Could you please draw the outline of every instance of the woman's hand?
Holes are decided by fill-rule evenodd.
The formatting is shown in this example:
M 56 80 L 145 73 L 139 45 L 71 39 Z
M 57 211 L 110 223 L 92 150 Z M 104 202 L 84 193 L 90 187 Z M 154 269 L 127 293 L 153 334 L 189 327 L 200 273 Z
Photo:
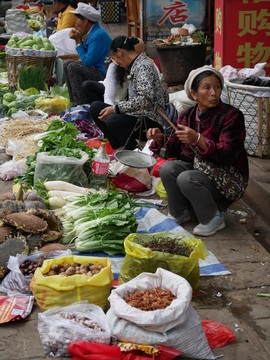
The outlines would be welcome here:
M 198 132 L 197 132 L 189 127 L 182 125 L 177 124 L 177 129 L 175 132 L 176 137 L 183 143 L 189 144 L 197 141 L 198 137 Z
M 146 134 L 147 139 L 149 140 L 153 140 L 159 145 L 163 145 L 164 143 L 164 135 L 160 129 L 158 128 L 149 128 Z
M 80 44 L 82 40 L 82 36 L 80 32 L 77 30 L 73 28 L 73 29 L 70 30 L 69 35 L 70 38 L 75 40 L 76 44 Z
M 114 111 L 113 106 L 109 106 L 101 110 L 99 114 L 100 116 L 98 117 L 100 121 L 105 121 L 108 116 L 114 113 Z

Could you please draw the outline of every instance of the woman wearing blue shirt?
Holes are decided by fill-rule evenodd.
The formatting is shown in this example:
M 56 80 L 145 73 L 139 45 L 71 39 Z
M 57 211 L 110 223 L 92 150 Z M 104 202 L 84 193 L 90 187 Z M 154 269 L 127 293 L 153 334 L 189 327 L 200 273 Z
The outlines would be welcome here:
M 64 75 L 68 88 L 71 102 L 73 102 L 75 106 L 86 103 L 82 90 L 82 82 L 86 80 L 92 80 L 99 81 L 105 78 L 107 68 L 105 64 L 105 60 L 108 55 L 111 43 L 111 39 L 106 30 L 99 25 L 99 21 L 101 17 L 100 13 L 92 6 L 81 2 L 79 2 L 76 10 L 72 11 L 76 17 L 76 28 L 71 30 L 69 34 L 70 38 L 75 40 L 77 53 L 80 59 L 80 62 L 72 60 L 69 60 L 64 63 Z

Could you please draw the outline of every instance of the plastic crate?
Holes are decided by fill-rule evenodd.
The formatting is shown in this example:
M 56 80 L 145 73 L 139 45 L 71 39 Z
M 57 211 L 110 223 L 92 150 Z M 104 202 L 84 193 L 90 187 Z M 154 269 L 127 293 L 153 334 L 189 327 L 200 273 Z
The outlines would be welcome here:
M 119 23 L 121 20 L 121 1 L 113 0 L 100 0 L 99 3 L 100 4 L 101 16 L 102 22 L 107 23 Z
M 270 158 L 270 87 L 262 87 L 247 85 L 243 85 L 242 82 L 247 78 L 243 77 L 239 77 L 237 78 L 226 79 L 226 87 L 229 103 L 242 111 L 245 118 L 246 132 L 245 147 L 248 155 L 257 156 L 260 158 Z

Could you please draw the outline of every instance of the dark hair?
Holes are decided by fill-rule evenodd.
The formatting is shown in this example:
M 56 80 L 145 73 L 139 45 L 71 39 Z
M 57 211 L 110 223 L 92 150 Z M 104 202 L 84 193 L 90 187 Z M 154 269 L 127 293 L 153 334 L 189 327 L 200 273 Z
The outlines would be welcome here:
M 110 52 L 117 52 L 117 50 L 118 48 L 127 50 L 128 51 L 135 51 L 134 45 L 138 44 L 139 42 L 138 38 L 132 37 L 123 36 L 119 36 L 112 40 L 112 41 L 110 49 Z
M 222 84 L 220 78 L 213 72 L 209 70 L 206 70 L 196 76 L 193 81 L 191 86 L 191 90 L 197 91 L 200 83 L 204 78 L 211 76 L 216 76 L 220 83 L 220 84 L 222 88 Z
M 117 65 L 116 68 L 115 74 L 116 76 L 116 82 L 122 87 L 125 80 L 127 74 L 126 69 Z
M 85 17 L 83 15 L 79 14 L 74 13 L 76 14 L 75 15 L 78 19 L 83 20 L 85 20 Z

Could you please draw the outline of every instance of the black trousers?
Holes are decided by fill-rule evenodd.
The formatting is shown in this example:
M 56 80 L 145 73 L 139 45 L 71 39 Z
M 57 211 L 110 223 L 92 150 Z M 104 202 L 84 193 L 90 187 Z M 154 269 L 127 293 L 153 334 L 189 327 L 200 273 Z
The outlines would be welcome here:
M 103 84 L 97 81 L 89 80 L 87 80 L 82 83 L 82 91 L 87 104 L 91 104 L 95 101 L 103 101 L 104 91 L 105 93 L 105 88 Z
M 89 109 L 90 115 L 96 124 L 100 129 L 104 135 L 109 141 L 114 150 L 123 147 L 127 150 L 132 150 L 136 148 L 138 143 L 137 140 L 146 141 L 146 131 L 150 128 L 155 127 L 159 127 L 162 131 L 162 127 L 156 122 L 148 118 L 141 118 L 134 116 L 123 114 L 110 114 L 105 121 L 101 121 L 98 119 L 101 110 L 111 105 L 101 102 L 97 101 L 93 102 Z

